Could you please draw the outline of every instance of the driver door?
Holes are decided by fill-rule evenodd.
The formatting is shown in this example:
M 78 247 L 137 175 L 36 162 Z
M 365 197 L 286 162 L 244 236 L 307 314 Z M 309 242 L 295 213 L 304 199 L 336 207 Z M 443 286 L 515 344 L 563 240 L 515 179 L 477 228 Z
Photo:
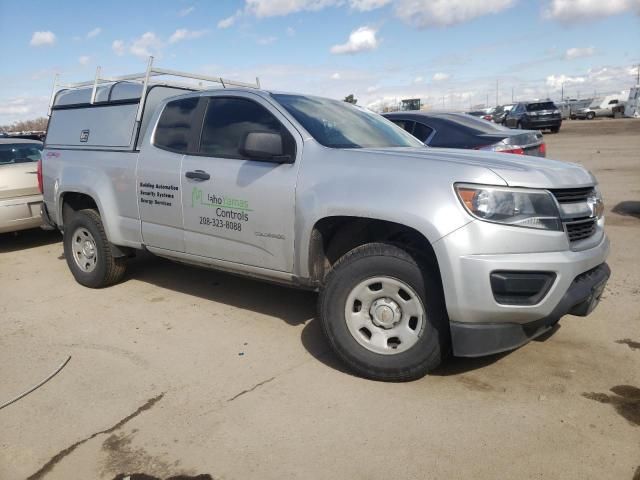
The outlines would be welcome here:
M 302 148 L 302 138 L 285 117 L 266 100 L 256 94 L 240 92 L 230 95 L 225 93 L 211 96 L 208 100 L 197 154 L 185 155 L 182 162 L 181 177 L 185 248 L 186 253 L 212 259 L 286 272 L 293 272 L 295 201 L 296 180 Z M 243 143 L 249 132 L 276 132 L 282 134 L 284 151 L 290 156 L 290 163 L 260 160 L 245 153 Z

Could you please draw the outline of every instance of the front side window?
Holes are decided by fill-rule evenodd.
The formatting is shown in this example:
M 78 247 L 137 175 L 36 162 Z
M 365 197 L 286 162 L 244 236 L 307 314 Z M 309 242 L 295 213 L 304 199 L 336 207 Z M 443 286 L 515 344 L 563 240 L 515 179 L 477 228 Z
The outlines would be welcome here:
M 41 158 L 42 145 L 34 143 L 17 143 L 15 144 L 0 144 L 0 165 L 3 165 L 19 163 L 36 162 Z
M 318 143 L 331 148 L 375 148 L 398 147 L 425 147 L 422 143 L 390 121 L 379 115 L 365 109 L 341 101 L 309 96 L 282 94 L 273 94 L 273 98 L 283 106 L 314 138 Z
M 154 145 L 164 149 L 179 153 L 189 153 L 190 140 L 197 128 L 196 112 L 199 101 L 199 97 L 190 97 L 169 102 L 165 107 L 161 115 L 157 125 L 154 137 Z
M 249 132 L 261 132 L 278 133 L 282 136 L 284 154 L 295 158 L 295 141 L 291 135 L 275 116 L 264 107 L 251 100 L 242 98 L 212 97 L 209 102 L 205 115 L 200 144 L 200 154 L 217 157 L 249 159 L 243 152 L 243 143 Z
M 402 120 L 392 119 L 392 122 L 404 130 L 409 133 L 413 133 L 414 123 L 413 121 Z

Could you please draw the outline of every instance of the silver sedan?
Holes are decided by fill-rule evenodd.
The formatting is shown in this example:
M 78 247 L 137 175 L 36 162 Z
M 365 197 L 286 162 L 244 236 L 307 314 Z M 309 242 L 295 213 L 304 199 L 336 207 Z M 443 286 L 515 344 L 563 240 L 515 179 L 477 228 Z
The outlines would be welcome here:
M 39 227 L 42 223 L 40 212 L 42 197 L 38 187 L 37 168 L 43 146 L 41 141 L 7 138 L 0 138 L 0 233 L 11 232 Z

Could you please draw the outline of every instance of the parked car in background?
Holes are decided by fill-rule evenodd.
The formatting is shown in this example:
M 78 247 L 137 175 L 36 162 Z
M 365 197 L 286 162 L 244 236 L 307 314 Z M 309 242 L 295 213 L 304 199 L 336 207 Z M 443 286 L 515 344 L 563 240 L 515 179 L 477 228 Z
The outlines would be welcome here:
M 588 98 L 584 99 L 580 99 L 570 103 L 569 108 L 569 118 L 573 120 L 577 119 L 576 115 L 579 110 L 588 107 L 592 102 L 594 98 Z
M 546 157 L 546 146 L 539 131 L 515 131 L 471 116 L 463 113 L 435 113 L 416 111 L 414 112 L 401 112 L 389 113 L 382 115 L 413 135 L 428 146 L 444 148 L 455 148 L 484 150 Z
M 552 101 L 545 101 L 519 102 L 508 113 L 505 120 L 506 127 L 521 129 L 548 129 L 555 134 L 560 130 L 562 119 L 561 112 Z
M 10 232 L 39 227 L 42 223 L 40 215 L 40 210 L 42 203 L 42 196 L 39 191 L 38 178 L 38 162 L 41 158 L 42 142 L 22 139 L 0 138 L 0 233 Z
M 575 115 L 577 119 L 586 119 L 591 120 L 597 117 L 613 117 L 614 113 L 613 108 L 618 106 L 624 101 L 617 95 L 611 95 L 604 97 L 600 97 L 594 98 L 590 105 L 586 108 L 582 108 L 576 111 Z
M 492 115 L 492 121 L 497 124 L 504 125 L 505 123 L 506 116 L 511 109 L 513 108 L 514 104 L 509 104 L 505 105 L 497 106 Z

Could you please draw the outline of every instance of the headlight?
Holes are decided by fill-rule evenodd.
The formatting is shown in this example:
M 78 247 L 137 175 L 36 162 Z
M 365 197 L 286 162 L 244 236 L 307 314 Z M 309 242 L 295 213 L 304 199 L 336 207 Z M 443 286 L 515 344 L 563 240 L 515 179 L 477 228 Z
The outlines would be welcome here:
M 590 208 L 594 215 L 597 219 L 601 219 L 604 214 L 604 203 L 602 195 L 598 187 L 596 185 L 592 194 L 587 198 L 587 202 Z
M 543 190 L 464 184 L 455 184 L 455 190 L 460 200 L 468 212 L 473 216 L 481 220 L 514 226 L 559 231 L 563 231 L 563 228 L 556 202 L 550 192 Z

